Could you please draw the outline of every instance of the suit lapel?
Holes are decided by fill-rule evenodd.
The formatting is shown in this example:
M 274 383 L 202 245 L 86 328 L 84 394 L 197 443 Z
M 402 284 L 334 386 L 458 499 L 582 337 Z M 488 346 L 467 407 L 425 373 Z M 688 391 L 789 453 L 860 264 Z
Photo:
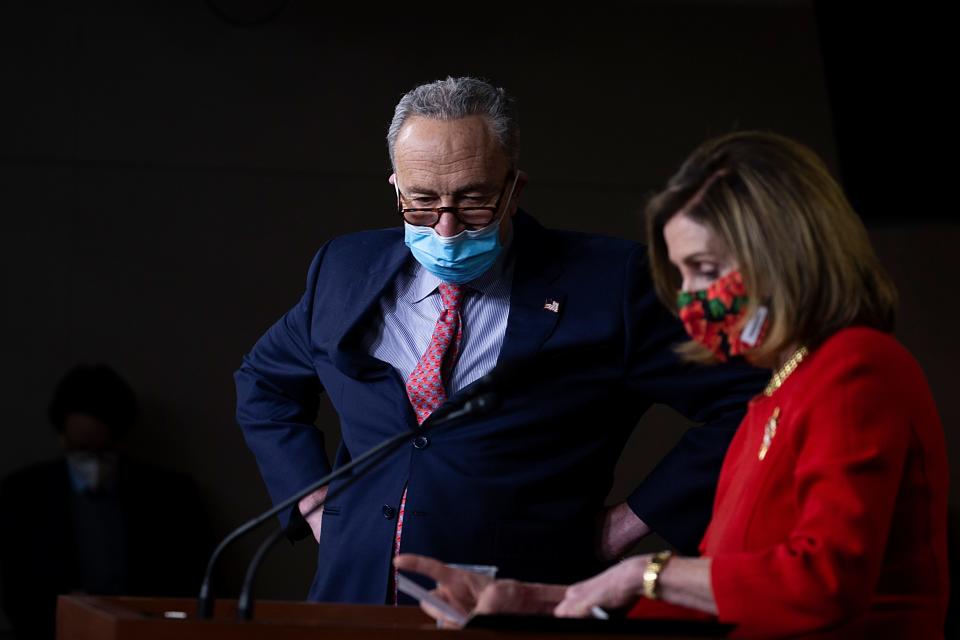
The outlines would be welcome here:
M 362 341 L 365 332 L 369 327 L 368 321 L 370 314 L 375 312 L 380 299 L 394 282 L 398 272 L 403 268 L 410 256 L 408 249 L 402 242 L 397 242 L 391 249 L 376 257 L 367 272 L 359 277 L 348 277 L 344 293 L 345 299 L 342 319 L 331 340 L 330 356 L 334 366 L 347 375 L 356 379 L 364 379 L 374 375 L 383 375 L 393 369 L 387 364 L 371 356 L 363 350 Z
M 510 311 L 504 340 L 497 364 L 498 368 L 511 366 L 528 360 L 537 354 L 543 344 L 553 331 L 564 310 L 566 291 L 556 283 L 563 271 L 562 264 L 551 255 L 549 233 L 526 213 L 520 212 L 515 219 L 515 268 L 511 292 Z

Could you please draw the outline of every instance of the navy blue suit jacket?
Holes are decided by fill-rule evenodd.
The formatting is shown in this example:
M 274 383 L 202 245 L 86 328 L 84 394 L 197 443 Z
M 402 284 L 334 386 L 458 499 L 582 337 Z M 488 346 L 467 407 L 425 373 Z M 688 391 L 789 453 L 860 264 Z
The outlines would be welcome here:
M 334 485 L 324 513 L 317 571 L 309 596 L 315 600 L 384 603 L 398 503 L 405 486 L 409 487 L 401 551 L 431 555 L 445 561 L 497 565 L 501 576 L 548 582 L 571 582 L 603 568 L 594 554 L 598 520 L 622 446 L 649 405 L 662 402 L 705 425 L 691 429 L 627 501 L 645 522 L 681 551 L 694 552 L 709 519 L 716 480 L 726 450 L 748 400 L 764 383 L 764 373 L 744 365 L 709 367 L 680 364 L 671 347 L 686 337 L 678 321 L 663 309 L 651 288 L 644 247 L 630 241 L 545 229 L 522 211 L 514 219 L 515 268 L 508 323 L 497 369 L 523 367 L 524 375 L 514 378 L 497 413 L 429 433 L 426 447 L 409 446 L 345 489 Z M 332 240 L 322 247 L 311 264 L 304 297 L 258 341 L 237 373 L 238 419 L 275 503 L 329 472 L 322 433 L 313 426 L 320 392 L 326 392 L 340 417 L 343 442 L 335 457 L 338 465 L 416 423 L 401 377 L 390 365 L 366 354 L 360 342 L 378 316 L 378 301 L 410 258 L 400 228 L 357 233 Z M 295 510 L 281 518 L 284 527 L 300 516 Z M 543 308 L 548 300 L 560 303 L 557 312 Z M 469 387 L 447 401 L 452 405 Z

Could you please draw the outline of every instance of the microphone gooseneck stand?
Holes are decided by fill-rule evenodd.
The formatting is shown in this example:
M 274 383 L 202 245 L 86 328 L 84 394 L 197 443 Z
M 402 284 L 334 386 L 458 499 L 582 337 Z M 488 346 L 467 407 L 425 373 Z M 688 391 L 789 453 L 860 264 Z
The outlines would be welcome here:
M 323 500 L 312 506 L 310 510 L 302 516 L 307 517 L 322 507 L 327 500 L 343 491 L 353 481 L 358 479 L 374 468 L 409 438 L 413 435 L 444 426 L 459 419 L 487 414 L 498 408 L 500 399 L 496 393 L 490 392 L 471 398 L 460 408 L 443 415 L 432 421 L 428 418 L 421 426 L 387 440 L 370 451 L 382 453 L 366 467 L 360 471 L 344 484 L 340 486 L 335 494 L 328 493 Z M 253 619 L 254 600 L 253 586 L 258 569 L 263 560 L 283 537 L 285 532 L 282 527 L 266 538 L 256 551 L 248 567 L 238 601 L 238 619 L 248 621 Z
M 496 392 L 486 392 L 468 400 L 460 408 L 449 412 L 432 420 L 428 418 L 421 426 L 407 430 L 382 442 L 350 462 L 340 467 L 259 515 L 238 527 L 224 538 L 214 550 L 208 562 L 198 597 L 198 618 L 207 619 L 212 617 L 215 598 L 212 586 L 212 573 L 217 561 L 227 546 L 250 531 L 296 504 L 305 496 L 342 477 L 370 461 L 370 466 L 353 479 L 358 478 L 409 439 L 423 432 L 469 416 L 486 414 L 496 409 L 500 400 Z M 271 548 L 282 538 L 284 531 L 280 529 L 268 537 L 259 547 L 249 566 L 240 598 L 238 614 L 241 619 L 249 620 L 252 616 L 253 605 L 252 586 L 259 565 Z M 308 515 L 325 504 L 326 499 L 313 507 Z M 489 385 L 480 385 L 481 389 Z

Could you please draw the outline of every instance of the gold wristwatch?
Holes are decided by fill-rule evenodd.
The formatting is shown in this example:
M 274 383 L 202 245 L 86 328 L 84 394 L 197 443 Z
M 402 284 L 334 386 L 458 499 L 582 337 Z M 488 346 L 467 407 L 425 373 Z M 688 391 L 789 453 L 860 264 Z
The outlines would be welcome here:
M 660 598 L 659 578 L 662 571 L 672 556 L 673 552 L 668 550 L 659 552 L 653 555 L 647 564 L 642 574 L 643 580 L 643 596 L 652 600 L 656 600 Z

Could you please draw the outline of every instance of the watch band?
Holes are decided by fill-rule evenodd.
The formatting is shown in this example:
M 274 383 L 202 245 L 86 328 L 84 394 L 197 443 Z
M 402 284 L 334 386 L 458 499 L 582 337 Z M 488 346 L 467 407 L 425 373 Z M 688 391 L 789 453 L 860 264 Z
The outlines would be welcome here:
M 643 579 L 643 596 L 652 600 L 656 600 L 660 598 L 659 578 L 662 571 L 672 556 L 673 552 L 668 550 L 659 552 L 653 555 L 645 567 L 642 575 Z

